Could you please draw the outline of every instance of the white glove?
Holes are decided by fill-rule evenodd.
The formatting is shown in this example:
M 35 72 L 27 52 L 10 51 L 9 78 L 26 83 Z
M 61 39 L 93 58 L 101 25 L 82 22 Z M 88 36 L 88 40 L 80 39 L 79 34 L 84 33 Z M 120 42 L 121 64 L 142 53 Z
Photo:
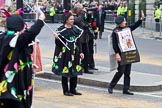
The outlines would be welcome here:
M 38 14 L 40 20 L 44 20 L 45 18 L 45 14 L 43 13 L 39 7 L 38 8 L 37 10 Z

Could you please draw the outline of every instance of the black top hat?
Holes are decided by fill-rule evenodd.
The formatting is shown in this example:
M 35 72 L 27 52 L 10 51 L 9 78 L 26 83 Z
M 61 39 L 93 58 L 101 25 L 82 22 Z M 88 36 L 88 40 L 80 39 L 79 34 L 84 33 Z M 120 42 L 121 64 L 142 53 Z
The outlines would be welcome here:
M 23 18 L 19 15 L 13 14 L 15 15 L 10 15 L 12 16 L 8 17 L 6 22 L 7 28 L 8 30 L 12 30 L 16 32 L 16 31 L 20 31 L 24 29 L 24 22 Z

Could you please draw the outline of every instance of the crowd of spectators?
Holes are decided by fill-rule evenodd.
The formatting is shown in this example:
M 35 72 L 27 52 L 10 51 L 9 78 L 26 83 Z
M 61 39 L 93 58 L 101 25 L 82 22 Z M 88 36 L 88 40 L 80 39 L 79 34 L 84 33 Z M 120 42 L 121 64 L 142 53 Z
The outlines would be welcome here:
M 54 15 L 55 13 L 54 17 L 57 19 L 59 19 L 57 15 L 59 14 L 59 15 L 63 13 L 64 7 L 63 9 L 63 4 L 59 2 L 55 1 L 47 1 L 45 2 L 39 2 L 38 5 L 42 11 L 47 15 L 45 16 L 49 16 L 50 14 L 50 8 L 53 7 L 54 9 Z M 24 11 L 24 19 L 34 19 L 35 17 L 35 12 L 32 11 L 35 10 L 37 4 L 34 2 L 27 2 L 27 4 L 24 3 L 23 9 Z M 118 8 L 122 2 L 125 2 L 121 0 L 105 0 L 105 1 L 103 0 L 102 5 L 106 6 L 107 8 L 107 10 L 115 12 L 119 9 Z M 82 4 L 86 6 L 90 4 L 89 1 L 85 1 L 87 2 L 82 2 L 84 3 Z M 12 3 L 14 4 L 10 7 L 12 8 L 16 8 L 16 3 Z M 96 6 L 98 4 L 98 0 L 94 1 L 96 0 L 93 1 L 96 2 Z M 72 5 L 76 3 L 72 1 Z M 13 10 L 15 9 L 10 9 Z
M 50 9 L 53 5 L 56 13 L 57 14 L 62 14 L 63 10 L 63 7 L 61 3 L 57 2 L 39 2 L 38 5 L 43 12 L 45 13 L 49 13 L 50 11 Z M 34 8 L 36 5 L 37 4 L 33 2 L 29 2 L 27 6 L 27 4 L 24 4 L 24 9 L 23 9 L 25 13 L 29 13 L 32 12 L 31 8 Z
M 126 1 L 116 0 L 109 0 L 105 1 L 103 0 L 103 2 L 102 2 L 104 6 L 108 7 L 110 11 L 111 10 L 113 11 L 116 10 L 117 10 L 121 3 L 125 2 Z M 87 2 L 82 3 L 85 5 L 86 5 L 90 4 L 88 0 Z M 96 0 L 93 1 L 96 2 L 98 5 L 98 0 L 94 1 Z
M 39 2 L 38 5 L 42 11 L 45 13 L 46 17 L 47 20 L 51 20 L 53 22 L 56 20 L 58 20 L 60 16 L 56 16 L 56 14 L 58 15 L 63 13 L 63 5 L 61 3 L 57 2 L 54 2 L 49 1 L 45 2 Z M 24 4 L 23 11 L 24 9 L 24 18 L 27 19 L 34 19 L 35 17 L 35 16 L 31 14 L 35 13 L 33 11 L 33 9 L 34 11 L 37 6 L 37 4 L 34 2 L 29 2 L 28 4 Z
M 62 3 L 60 3 L 56 1 L 54 2 L 48 1 L 46 2 L 39 2 L 38 4 L 43 12 L 45 13 L 49 13 L 51 5 L 52 6 L 54 6 L 56 14 L 62 14 L 63 10 L 63 6 Z M 121 3 L 125 1 L 117 0 L 109 0 L 107 1 L 103 1 L 103 5 L 110 7 L 109 8 L 109 10 L 117 10 L 120 4 Z M 29 2 L 28 5 L 24 4 L 24 11 L 25 13 L 29 13 L 33 11 L 27 6 L 31 6 L 31 9 L 32 7 L 33 9 L 36 4 L 33 2 Z M 89 3 L 89 1 L 85 2 L 82 4 L 88 5 Z M 72 3 L 76 3 L 74 2 L 72 1 Z

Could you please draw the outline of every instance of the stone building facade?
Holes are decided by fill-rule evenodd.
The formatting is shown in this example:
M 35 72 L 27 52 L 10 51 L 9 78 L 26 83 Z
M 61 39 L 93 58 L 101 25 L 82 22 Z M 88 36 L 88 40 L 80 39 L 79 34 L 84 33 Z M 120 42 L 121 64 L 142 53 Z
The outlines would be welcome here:
M 152 18 L 153 18 L 154 10 L 154 1 L 156 0 L 146 0 L 146 15 L 147 19 Z M 138 11 L 139 7 L 139 1 L 141 0 L 135 0 L 135 12 L 136 16 L 134 17 L 138 18 L 138 17 L 139 13 L 138 15 L 139 9 Z
M 145 25 L 144 23 L 145 28 L 151 29 L 154 30 L 155 28 L 154 13 L 155 8 L 154 7 L 154 1 L 156 0 L 146 0 L 146 16 Z M 135 0 L 135 20 L 138 20 L 139 18 L 139 4 L 140 0 Z M 161 8 L 162 10 L 162 7 Z

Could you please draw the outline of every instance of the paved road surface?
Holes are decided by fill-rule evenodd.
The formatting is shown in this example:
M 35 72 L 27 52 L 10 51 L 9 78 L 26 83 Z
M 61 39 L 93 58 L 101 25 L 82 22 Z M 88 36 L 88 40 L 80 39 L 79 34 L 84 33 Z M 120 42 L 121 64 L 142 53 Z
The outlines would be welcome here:
M 142 93 L 135 93 L 135 95 L 131 96 L 124 95 L 120 92 L 122 91 L 115 91 L 114 94 L 111 95 L 107 93 L 107 89 L 103 89 L 91 87 L 80 85 L 78 87 L 78 91 L 82 92 L 83 94 L 82 96 L 78 96 L 68 97 L 63 95 L 61 85 L 59 81 L 46 81 L 38 79 L 36 81 L 36 86 L 34 98 L 33 103 L 33 108 L 162 108 L 162 102 L 161 104 L 162 98 L 162 92 Z

